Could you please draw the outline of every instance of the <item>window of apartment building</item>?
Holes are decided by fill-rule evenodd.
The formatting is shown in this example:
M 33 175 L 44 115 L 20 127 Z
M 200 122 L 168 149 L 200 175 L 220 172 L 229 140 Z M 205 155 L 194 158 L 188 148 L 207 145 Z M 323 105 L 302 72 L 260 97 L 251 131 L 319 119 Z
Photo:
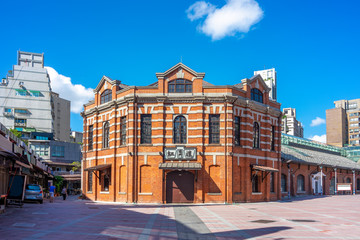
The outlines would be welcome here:
M 275 126 L 272 126 L 271 131 L 271 151 L 275 151 L 275 134 L 276 136 L 275 131 Z
M 351 117 L 350 122 L 356 122 L 360 120 L 357 118 L 352 118 Z
M 92 192 L 93 178 L 93 173 L 92 171 L 88 171 L 88 187 L 87 191 L 90 192 Z
M 55 157 L 64 157 L 64 146 L 55 146 L 57 145 L 51 147 L 52 151 L 52 156 Z
M 173 126 L 173 143 L 176 144 L 186 144 L 187 138 L 187 129 L 186 118 L 183 116 L 178 116 L 174 119 Z
M 109 123 L 110 122 L 106 121 L 103 126 L 103 131 L 102 146 L 104 148 L 108 148 L 109 146 L 109 132 L 110 128 Z
M 11 113 L 12 111 L 12 109 L 10 108 L 5 108 L 4 111 L 6 113 Z
M 31 96 L 35 97 L 39 97 L 43 96 L 40 91 L 32 90 L 28 91 L 30 92 Z
M 259 124 L 256 122 L 254 122 L 253 131 L 253 148 L 260 148 L 260 131 Z
M 15 89 L 16 91 L 16 96 L 29 96 L 30 95 L 28 91 L 23 89 Z
M 26 127 L 27 121 L 27 119 L 23 119 L 15 118 L 14 121 L 14 126 L 17 127 Z
M 109 191 L 109 187 L 111 183 L 110 184 L 111 176 L 111 170 L 109 167 L 108 169 L 100 171 L 101 181 L 101 191 L 109 192 L 107 191 Z
M 300 173 L 297 177 L 297 192 L 304 192 L 305 190 L 305 177 L 301 174 Z
M 258 102 L 263 103 L 263 96 L 262 92 L 258 89 L 257 88 L 253 88 L 252 90 L 251 88 L 251 100 L 257 101 Z
M 357 123 L 354 123 L 350 124 L 350 127 L 358 127 L 360 125 Z
M 31 149 L 37 154 L 40 156 L 48 156 L 49 154 L 49 145 L 31 145 Z
M 256 173 L 254 176 L 253 174 L 252 181 L 252 192 L 255 193 L 259 192 L 260 188 L 259 190 L 259 177 Z
M 275 174 L 276 173 L 272 172 L 270 174 L 270 192 L 273 193 L 275 192 Z
M 152 118 L 151 114 L 142 114 L 141 117 L 141 144 L 151 144 L 152 141 L 151 140 L 152 133 L 151 130 L 151 118 Z
M 286 192 L 287 190 L 286 191 L 287 187 L 287 181 L 286 176 L 285 174 L 281 174 L 281 192 Z
M 16 113 L 23 114 L 27 114 L 28 112 L 28 110 L 26 109 L 15 109 L 14 112 Z
M 88 129 L 88 150 L 92 150 L 93 148 L 93 125 L 90 125 Z
M 126 116 L 120 118 L 120 145 L 126 145 Z
M 234 126 L 234 135 L 235 145 L 240 146 L 240 117 L 235 117 Z
M 209 144 L 219 144 L 220 142 L 220 115 L 218 114 L 211 114 L 209 117 Z
M 104 91 L 101 95 L 101 104 L 103 104 L 112 100 L 112 91 L 108 89 Z
M 191 93 L 192 91 L 192 82 L 187 80 L 181 79 L 177 79 L 170 82 L 169 83 L 168 88 L 168 92 L 171 93 Z

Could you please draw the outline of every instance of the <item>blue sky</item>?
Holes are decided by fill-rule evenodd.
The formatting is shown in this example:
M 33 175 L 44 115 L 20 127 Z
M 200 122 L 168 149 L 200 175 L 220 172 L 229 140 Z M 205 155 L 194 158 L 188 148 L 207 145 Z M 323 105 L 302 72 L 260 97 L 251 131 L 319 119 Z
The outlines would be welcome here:
M 0 25 L 3 33 L 0 42 L 0 74 L 4 77 L 16 62 L 16 51 L 20 49 L 24 51 L 41 52 L 45 53 L 45 65 L 55 69 L 60 78 L 70 77 L 72 84 L 82 84 L 81 92 L 85 95 L 89 93 L 90 88 L 95 88 L 103 75 L 120 80 L 125 84 L 146 85 L 156 81 L 155 72 L 162 72 L 179 62 L 182 56 L 183 63 L 197 71 L 206 73 L 205 80 L 215 84 L 236 84 L 243 78 L 251 77 L 254 70 L 276 67 L 278 77 L 278 101 L 285 107 L 293 107 L 297 109 L 297 117 L 304 124 L 305 137 L 320 136 L 326 134 L 326 124 L 310 127 L 311 122 L 318 117 L 325 119 L 325 109 L 333 108 L 335 100 L 360 98 L 359 89 L 360 85 L 357 71 L 360 65 L 360 28 L 359 1 L 299 1 L 231 0 L 227 1 L 213 0 L 199 4 L 195 1 L 105 1 L 1 1 L 0 6 L 2 18 Z M 74 130 L 82 131 L 82 119 L 78 113 L 72 113 L 71 125 Z M 247 18 L 240 18 L 234 22 L 232 18 L 245 14 Z M 246 1 L 249 8 L 244 10 L 240 4 Z M 77 98 L 72 97 L 74 103 L 85 96 Z M 193 5 L 192 11 L 186 11 Z

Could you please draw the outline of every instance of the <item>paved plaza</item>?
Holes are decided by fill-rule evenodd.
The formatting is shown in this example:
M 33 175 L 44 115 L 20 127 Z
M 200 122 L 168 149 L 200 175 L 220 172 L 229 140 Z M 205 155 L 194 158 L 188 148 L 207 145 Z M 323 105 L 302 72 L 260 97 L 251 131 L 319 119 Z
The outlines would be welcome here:
M 10 206 L 4 214 L 0 215 L 0 239 L 142 239 L 296 239 L 360 239 L 360 196 L 325 196 L 323 197 L 315 197 L 297 198 L 291 201 L 226 205 L 129 205 L 101 203 L 79 200 L 74 197 L 64 201 L 59 198 L 52 204 L 47 201 L 43 204 L 27 203 L 21 208 Z

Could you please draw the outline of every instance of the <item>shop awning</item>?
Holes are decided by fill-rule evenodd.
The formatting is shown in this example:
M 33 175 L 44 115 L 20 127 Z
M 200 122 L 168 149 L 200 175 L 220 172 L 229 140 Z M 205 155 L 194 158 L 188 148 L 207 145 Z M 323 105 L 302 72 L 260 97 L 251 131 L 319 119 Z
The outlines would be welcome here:
M 165 163 L 160 163 L 159 165 L 159 169 L 170 170 L 201 170 L 202 166 L 201 163 L 195 162 L 167 162 Z
M 265 166 L 257 165 L 252 165 L 252 169 L 255 170 L 267 172 L 279 172 L 279 170 L 277 169 Z
M 84 169 L 86 171 L 97 171 L 105 169 L 111 167 L 111 164 L 102 164 L 100 165 L 99 165 L 91 167 Z

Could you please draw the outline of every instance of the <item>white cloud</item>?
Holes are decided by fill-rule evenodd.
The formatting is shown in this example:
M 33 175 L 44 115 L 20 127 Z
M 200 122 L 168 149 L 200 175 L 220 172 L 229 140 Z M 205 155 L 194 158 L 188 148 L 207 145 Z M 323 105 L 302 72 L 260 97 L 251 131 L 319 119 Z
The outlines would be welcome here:
M 311 127 L 318 126 L 322 124 L 326 124 L 326 123 L 325 119 L 319 118 L 321 117 L 315 117 L 317 118 L 313 119 L 310 125 Z
M 196 2 L 188 8 L 186 12 L 188 17 L 191 21 L 199 19 L 206 15 L 207 15 L 215 11 L 216 9 L 216 7 L 210 3 L 208 3 L 204 1 L 199 1 L 197 2 Z
M 254 0 L 227 0 L 226 4 L 220 8 L 217 8 L 210 3 L 202 1 L 196 2 L 187 9 L 187 17 L 192 21 L 206 16 L 205 20 L 198 26 L 201 32 L 209 36 L 211 36 L 212 40 L 218 40 L 228 36 L 233 36 L 237 33 L 247 33 L 251 26 L 255 24 L 261 20 L 263 16 L 263 12 L 258 3 Z
M 71 101 L 71 112 L 76 113 L 80 113 L 83 109 L 83 104 L 87 103 L 90 100 L 94 97 L 93 89 L 89 88 L 85 88 L 82 84 L 74 84 L 71 82 L 71 78 L 60 74 L 54 69 L 50 67 L 44 67 L 46 68 L 50 78 L 52 91 L 58 93 L 60 97 L 65 99 Z
M 308 138 L 314 141 L 323 142 L 321 143 L 326 143 L 326 134 L 321 135 L 319 136 L 320 135 L 315 135 L 315 136 Z

